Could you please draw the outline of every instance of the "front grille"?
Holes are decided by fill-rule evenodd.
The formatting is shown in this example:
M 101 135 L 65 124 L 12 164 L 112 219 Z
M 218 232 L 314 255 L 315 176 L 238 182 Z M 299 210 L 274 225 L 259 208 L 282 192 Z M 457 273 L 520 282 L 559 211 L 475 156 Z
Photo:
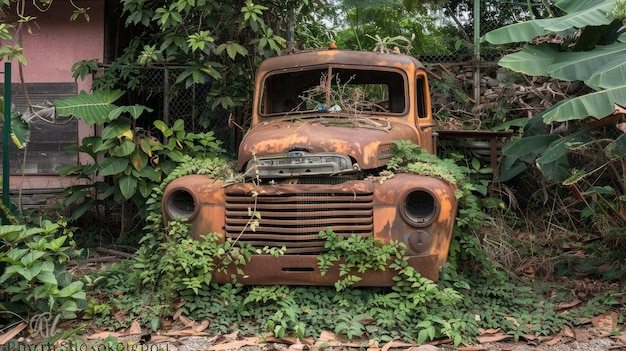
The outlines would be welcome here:
M 356 193 L 352 191 L 348 193 L 337 192 L 325 193 L 304 193 L 261 195 L 253 197 L 248 194 L 227 193 L 225 201 L 225 229 L 226 237 L 261 248 L 266 247 L 286 247 L 288 253 L 315 254 L 324 251 L 324 240 L 319 239 L 319 232 L 325 230 L 330 227 L 338 235 L 356 235 L 369 236 L 373 234 L 373 196 L 372 192 L 362 193 Z M 248 224 L 251 219 L 250 210 L 260 213 L 259 225 L 252 230 Z

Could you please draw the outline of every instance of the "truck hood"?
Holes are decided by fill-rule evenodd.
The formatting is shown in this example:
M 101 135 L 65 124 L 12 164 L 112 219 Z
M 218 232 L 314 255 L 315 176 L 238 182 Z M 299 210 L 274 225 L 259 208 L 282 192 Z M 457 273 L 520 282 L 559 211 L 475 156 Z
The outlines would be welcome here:
M 391 151 L 395 140 L 410 140 L 418 144 L 416 128 L 402 120 L 367 118 L 352 115 L 348 116 L 338 116 L 334 115 L 300 119 L 292 118 L 263 122 L 254 126 L 243 139 L 239 149 L 238 160 L 238 169 L 243 170 L 246 164 L 254 157 L 260 157 L 287 153 L 291 151 L 306 151 L 312 153 L 322 153 L 327 152 L 348 155 L 363 169 L 372 169 L 384 166 L 393 155 Z

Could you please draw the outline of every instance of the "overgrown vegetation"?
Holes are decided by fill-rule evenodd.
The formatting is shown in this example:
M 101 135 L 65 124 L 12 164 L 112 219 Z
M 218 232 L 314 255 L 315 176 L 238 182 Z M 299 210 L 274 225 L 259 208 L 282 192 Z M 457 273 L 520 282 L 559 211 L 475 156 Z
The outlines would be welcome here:
M 79 279 L 67 274 L 66 260 L 76 255 L 71 228 L 63 222 L 42 221 L 36 225 L 15 224 L 1 227 L 0 261 L 4 269 L 0 284 L 3 293 L 1 321 L 4 326 L 26 316 L 43 318 L 53 326 L 62 318 L 82 317 L 90 323 L 117 329 L 128 327 L 134 320 L 153 332 L 165 327 L 163 321 L 181 314 L 197 320 L 211 320 L 211 333 L 226 333 L 236 330 L 246 334 L 282 337 L 315 337 L 328 330 L 355 342 L 402 340 L 419 343 L 438 338 L 449 338 L 456 345 L 473 342 L 481 329 L 498 328 L 517 339 L 525 335 L 550 335 L 609 309 L 624 308 L 620 295 L 599 290 L 585 296 L 582 307 L 561 314 L 558 305 L 580 297 L 581 288 L 568 279 L 555 282 L 537 280 L 553 273 L 572 279 L 591 274 L 604 283 L 623 282 L 625 269 L 623 254 L 615 248 L 623 248 L 623 233 L 619 215 L 623 210 L 623 134 L 619 139 L 568 140 L 554 147 L 582 156 L 595 155 L 601 160 L 595 169 L 571 172 L 564 185 L 574 185 L 586 203 L 570 213 L 570 196 L 562 187 L 541 183 L 538 172 L 520 180 L 515 194 L 504 185 L 493 185 L 489 172 L 478 159 L 450 152 L 442 159 L 429 155 L 410 143 L 399 142 L 389 169 L 393 172 L 408 171 L 440 177 L 458 184 L 461 204 L 449 261 L 436 285 L 403 264 L 403 247 L 394 243 L 387 246 L 356 238 L 339 239 L 331 230 L 321 233 L 326 239 L 329 251 L 319 259 L 321 269 L 337 263 L 337 256 L 348 258 L 341 268 L 345 278 L 332 287 L 244 286 L 236 282 L 219 285 L 212 282 L 212 275 L 228 264 L 243 265 L 255 249 L 229 241 L 219 243 L 215 234 L 209 234 L 203 242 L 188 239 L 185 222 L 174 221 L 163 229 L 159 199 L 166 184 L 184 174 L 206 174 L 214 178 L 227 177 L 233 172 L 222 156 L 220 145 L 211 134 L 187 133 L 181 121 L 168 126 L 157 120 L 153 130 L 144 130 L 134 123 L 148 109 L 142 106 L 114 106 L 116 92 L 100 91 L 90 95 L 79 95 L 76 99 L 101 99 L 111 104 L 109 113 L 83 117 L 89 124 L 107 124 L 101 136 L 87 139 L 75 149 L 103 162 L 63 170 L 67 174 L 80 174 L 88 183 L 67 189 L 66 205 L 73 205 L 72 220 L 91 210 L 101 211 L 108 199 L 131 203 L 146 225 L 136 257 Z M 190 65 L 177 81 L 181 86 L 223 78 L 210 69 L 239 74 L 232 85 L 217 84 L 209 98 L 213 107 L 237 107 L 249 90 L 241 65 L 257 59 L 253 52 L 266 56 L 280 49 L 281 40 L 262 17 L 266 6 L 247 2 L 239 8 L 244 21 L 228 21 L 227 27 L 248 41 L 237 43 L 196 28 L 186 41 L 177 35 L 176 45 L 157 44 L 142 46 L 138 40 L 99 82 L 116 86 L 115 74 L 134 85 L 140 78 L 129 63 L 158 64 L 180 60 L 186 52 L 192 52 L 197 65 Z M 172 7 L 144 7 L 140 1 L 124 1 L 132 24 L 154 29 L 164 39 L 179 32 L 183 15 L 192 17 L 196 14 L 187 0 Z M 389 259 L 398 271 L 396 286 L 388 288 L 352 288 L 359 275 L 347 274 L 353 269 L 376 269 Z M 544 205 L 537 217 L 520 218 L 514 211 L 516 200 L 526 188 L 536 189 L 523 200 Z M 576 233 L 561 225 L 580 213 L 573 224 L 592 222 L 596 232 Z M 77 78 L 99 68 L 93 61 L 76 65 Z M 3 47 L 3 56 L 20 59 L 20 47 Z M 519 239 L 511 236 L 520 227 L 533 235 Z M 206 54 L 217 58 L 209 63 L 199 60 Z M 531 137 L 532 121 L 525 128 L 525 137 Z M 548 262 L 528 262 L 546 257 Z M 48 329 L 39 336 L 51 336 Z M 611 269 L 599 268 L 612 263 Z M 0 35 L 6 27 L 0 23 Z
M 39 327 L 31 332 L 44 337 L 51 337 L 59 320 L 77 317 L 77 313 L 85 307 L 86 295 L 81 281 L 71 276 L 67 269 L 67 263 L 71 256 L 75 256 L 71 229 L 63 222 L 55 223 L 45 220 L 38 226 L 17 224 L 0 226 L 0 267 L 4 268 L 0 280 L 4 300 L 1 305 L 3 313 L 9 315 L 0 318 L 11 320 L 23 320 Z

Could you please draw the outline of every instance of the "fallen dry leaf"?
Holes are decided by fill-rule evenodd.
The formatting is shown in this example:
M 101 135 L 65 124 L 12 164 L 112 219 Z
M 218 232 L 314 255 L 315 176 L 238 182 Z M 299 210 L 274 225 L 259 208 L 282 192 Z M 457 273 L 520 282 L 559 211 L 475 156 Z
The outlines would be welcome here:
M 381 351 L 387 351 L 391 348 L 396 348 L 411 347 L 416 345 L 414 344 L 398 341 L 391 341 L 387 343 L 382 347 Z
M 568 309 L 576 306 L 582 303 L 582 301 L 578 299 L 575 299 L 568 302 L 564 302 L 560 303 L 556 306 L 555 305 L 555 310 L 559 311 L 560 310 Z
M 193 327 L 195 321 L 194 321 L 183 315 L 180 315 L 178 318 L 185 327 Z
M 607 312 L 609 313 L 602 314 L 591 318 L 591 322 L 594 327 L 603 329 L 607 330 L 611 330 L 617 326 L 618 318 L 616 312 Z
M 205 320 L 200 323 L 198 323 L 194 324 L 193 329 L 196 332 L 201 332 L 205 330 L 209 325 L 209 321 L 207 320 Z
M 474 346 L 464 346 L 456 348 L 456 350 L 463 351 L 487 351 L 488 349 L 482 346 L 478 345 Z
M 423 345 L 410 347 L 407 351 L 438 351 L 442 350 L 440 348 L 433 345 L 430 345 L 426 344 L 428 345 Z
M 499 333 L 484 335 L 480 335 L 476 338 L 479 343 L 488 343 L 500 341 L 505 340 L 511 338 L 511 336 L 506 334 L 502 332 L 497 332 Z
M 576 341 L 583 342 L 585 342 L 591 340 L 592 338 L 590 333 L 582 329 L 576 328 L 574 329 L 574 333 Z
M 173 337 L 161 335 L 152 335 L 151 338 L 150 342 L 153 343 L 157 344 L 160 343 L 172 343 L 176 342 L 177 339 Z
M 92 334 L 87 337 L 88 340 L 93 340 L 106 339 L 106 338 L 111 336 L 116 338 L 122 336 L 122 334 L 118 332 L 112 332 L 104 331 L 106 332 L 101 332 Z
M 191 329 L 186 329 L 182 330 L 172 331 L 162 333 L 161 335 L 168 336 L 208 336 L 211 334 L 204 332 L 197 332 Z
M 0 345 L 4 345 L 10 340 L 18 334 L 27 327 L 28 324 L 25 322 L 21 322 L 11 329 L 0 336 Z
M 342 344 L 338 341 L 335 334 L 329 331 L 322 331 L 315 344 L 317 346 L 327 343 L 330 346 L 337 346 Z
M 562 340 L 563 336 L 563 334 L 561 333 L 559 333 L 549 340 L 548 340 L 544 342 L 546 345 L 553 346 L 560 342 Z
M 300 343 L 294 343 L 288 347 L 288 350 L 293 351 L 303 351 L 304 349 L 309 347 L 310 346 Z
M 562 331 L 563 335 L 570 338 L 575 338 L 574 332 L 573 331 L 569 326 L 565 326 Z
M 128 335 L 137 335 L 141 334 L 141 328 L 138 322 L 137 321 L 133 321 L 131 324 L 131 326 L 128 331 Z
M 231 349 L 238 349 L 244 346 L 247 346 L 258 345 L 259 341 L 260 341 L 259 338 L 255 337 L 251 337 L 243 340 L 239 340 L 226 343 L 222 344 L 213 345 L 208 348 L 208 350 L 212 350 L 221 351 Z
M 368 351 L 380 351 L 380 349 L 378 341 L 370 339 L 368 344 L 369 346 L 367 350 Z
M 123 323 L 126 315 L 128 314 L 127 311 L 121 310 L 117 312 L 114 315 L 115 320 L 120 323 Z
M 173 315 L 173 317 L 172 315 L 173 320 L 177 320 L 182 314 L 183 311 L 182 308 L 179 308 Z
M 626 334 L 622 333 L 618 335 L 611 336 L 612 339 L 619 341 L 623 343 L 626 343 Z

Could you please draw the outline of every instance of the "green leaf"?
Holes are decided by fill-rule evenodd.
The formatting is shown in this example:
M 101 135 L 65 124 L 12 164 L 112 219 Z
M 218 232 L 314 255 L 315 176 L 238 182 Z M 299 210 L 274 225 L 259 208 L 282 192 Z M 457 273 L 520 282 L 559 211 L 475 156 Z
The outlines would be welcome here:
M 564 158 L 569 149 L 568 145 L 574 143 L 587 142 L 591 140 L 589 136 L 590 130 L 586 129 L 565 137 L 561 137 L 550 144 L 549 146 L 536 161 L 538 164 L 542 164 L 551 163 L 557 160 L 557 159 Z
M 114 120 L 124 113 L 129 113 L 133 119 L 138 119 L 144 111 L 150 112 L 154 111 L 151 108 L 141 105 L 136 104 L 131 106 L 122 106 L 115 109 L 110 112 L 108 118 L 110 120 Z
M 548 75 L 558 79 L 571 81 L 578 80 L 588 80 L 596 72 L 598 68 L 604 66 L 614 60 L 621 58 L 623 61 L 626 56 L 626 43 L 616 43 L 610 45 L 598 46 L 592 50 L 583 52 L 572 52 L 562 53 L 555 57 L 553 64 L 548 67 Z
M 567 15 L 547 20 L 547 22 L 544 26 L 545 29 L 552 32 L 559 32 L 574 28 L 580 28 L 588 26 L 596 26 L 605 25 L 611 23 L 612 19 L 611 13 L 615 5 L 616 0 L 568 0 L 559 2 L 558 6 L 568 12 Z
M 619 87 L 624 85 L 624 77 L 626 77 L 626 55 L 618 55 L 611 61 L 597 69 L 589 79 L 585 83 L 589 86 L 596 89 L 600 88 L 605 89 L 609 89 Z
M 558 54 L 559 50 L 557 45 L 544 43 L 539 45 L 529 45 L 520 51 L 512 54 L 506 55 L 500 59 L 499 64 L 500 65 L 511 70 L 533 76 L 548 76 L 548 67 L 552 65 Z
M 56 276 L 54 272 L 46 271 L 41 271 L 36 277 L 39 281 L 45 284 L 49 284 L 55 286 L 57 285 L 57 280 Z
M 560 135 L 550 134 L 544 134 L 540 135 L 536 135 L 517 139 L 505 145 L 502 149 L 502 154 L 509 156 L 520 156 L 528 154 L 532 154 L 536 155 L 542 153 L 553 141 L 560 139 Z
M 486 41 L 492 44 L 500 44 L 520 42 L 527 42 L 537 37 L 547 35 L 547 31 L 543 27 L 548 20 L 536 20 L 517 23 L 496 29 L 485 34 L 481 39 L 482 42 Z
M 122 157 L 130 155 L 133 151 L 135 151 L 136 146 L 133 142 L 129 140 L 125 140 L 118 146 L 113 148 L 112 153 L 111 153 L 113 156 Z
M 14 250 L 10 250 L 7 256 L 13 263 L 17 263 L 20 262 L 21 258 L 25 255 L 31 251 L 28 249 L 12 249 Z M 5 261 L 7 260 L 2 260 Z
M 99 176 L 105 176 L 116 175 L 121 173 L 128 167 L 129 163 L 128 159 L 124 158 L 114 157 L 108 157 L 103 159 L 100 163 L 100 170 L 98 173 Z
M 60 290 L 58 294 L 59 297 L 73 297 L 78 293 L 80 293 L 83 287 L 83 283 L 80 281 L 74 281 L 69 285 Z
M 40 251 L 30 251 L 30 252 L 22 257 L 20 261 L 25 266 L 29 266 L 31 265 L 40 258 L 44 256 L 47 253 Z
M 557 182 L 561 182 L 565 180 L 568 176 L 569 168 L 569 164 L 566 157 L 563 157 L 549 163 L 537 164 L 537 166 L 546 178 Z
M 28 233 L 25 226 L 21 225 L 2 225 L 0 228 L 0 238 L 5 241 L 12 243 L 20 241 L 27 237 Z M 11 252 L 16 251 L 12 250 Z
M 122 195 L 126 199 L 131 199 L 134 194 L 136 190 L 137 186 L 137 180 L 134 176 L 125 175 L 120 178 L 119 183 L 120 190 Z
M 560 122 L 583 119 L 590 116 L 599 119 L 611 115 L 615 110 L 615 105 L 626 106 L 626 84 L 622 86 L 610 89 L 600 91 L 561 101 L 553 106 L 543 114 L 543 119 L 545 123 Z
M 130 133 L 132 134 L 131 127 L 131 121 L 126 118 L 119 118 L 112 121 L 103 129 L 102 133 L 102 137 L 104 140 L 111 139 L 116 139 L 122 136 L 127 135 Z
M 141 170 L 145 168 L 147 166 L 149 159 L 147 155 L 139 150 L 136 150 L 131 157 L 130 161 L 135 169 L 137 170 Z
M 145 167 L 141 169 L 140 168 L 139 173 L 141 177 L 146 178 L 152 181 L 156 182 L 160 181 L 160 174 L 153 168 L 149 167 Z
M 101 124 L 111 121 L 108 118 L 110 112 L 118 107 L 112 103 L 124 95 L 124 92 L 117 90 L 96 90 L 90 95 L 83 91 L 72 97 L 55 101 L 56 110 L 59 116 L 74 116 L 83 119 L 88 125 Z
M 47 247 L 52 251 L 58 251 L 66 241 L 67 240 L 67 236 L 61 236 L 59 237 L 54 239 L 48 243 Z
M 615 0 L 568 0 L 559 2 L 556 6 L 562 6 L 563 10 L 569 13 L 560 17 L 544 19 L 540 19 L 513 24 L 493 30 L 487 33 L 481 40 L 489 42 L 493 44 L 500 44 L 520 42 L 528 42 L 537 37 L 544 36 L 550 33 L 557 33 L 563 36 L 576 29 L 591 26 L 600 26 L 610 24 L 613 19 L 610 15 L 612 10 L 615 5 Z

